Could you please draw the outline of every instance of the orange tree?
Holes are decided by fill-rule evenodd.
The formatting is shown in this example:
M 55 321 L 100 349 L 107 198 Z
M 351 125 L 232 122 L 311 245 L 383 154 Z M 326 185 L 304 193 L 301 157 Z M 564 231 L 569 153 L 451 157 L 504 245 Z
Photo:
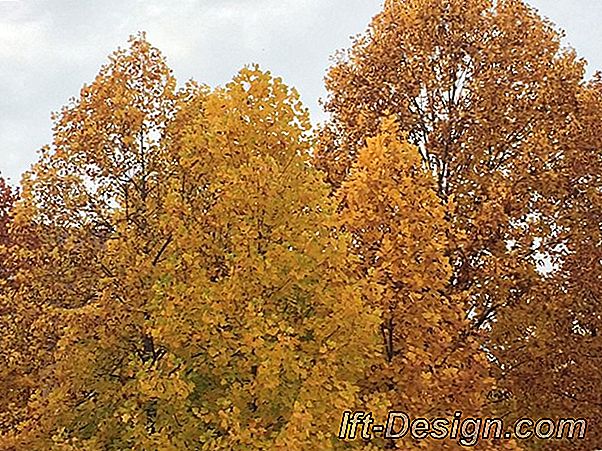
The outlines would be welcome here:
M 588 416 L 591 421 L 600 414 L 600 387 L 590 375 L 599 373 L 599 356 L 590 352 L 597 340 L 589 326 L 597 321 L 599 278 L 597 203 L 599 191 L 599 153 L 597 141 L 596 88 L 583 84 L 583 62 L 560 46 L 560 33 L 521 0 L 388 0 L 363 35 L 359 36 L 348 51 L 341 52 L 325 78 L 329 94 L 324 107 L 331 117 L 320 131 L 315 164 L 324 170 L 333 189 L 342 191 L 368 138 L 376 135 L 382 118 L 394 113 L 399 120 L 399 136 L 406 132 L 408 141 L 419 149 L 424 167 L 434 175 L 437 193 L 442 202 L 455 205 L 446 218 L 449 224 L 445 253 L 450 260 L 451 274 L 443 287 L 433 283 L 443 297 L 467 297 L 466 311 L 475 333 L 488 332 L 483 346 L 493 363 L 498 385 L 490 394 L 494 410 L 511 418 L 518 416 Z M 600 444 L 599 434 L 590 431 L 588 440 L 574 444 L 587 449 Z M 561 449 L 566 444 L 546 443 L 548 447 Z M 588 284 L 580 286 L 578 279 L 587 276 Z

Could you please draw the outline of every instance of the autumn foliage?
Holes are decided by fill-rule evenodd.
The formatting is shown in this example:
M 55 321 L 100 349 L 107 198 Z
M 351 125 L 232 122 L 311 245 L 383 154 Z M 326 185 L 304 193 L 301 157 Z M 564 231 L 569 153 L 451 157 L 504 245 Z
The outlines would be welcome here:
M 584 62 L 562 47 L 557 30 L 521 0 L 387 0 L 364 34 L 338 56 L 326 77 L 328 121 L 314 130 L 296 91 L 256 66 L 246 66 L 225 86 L 213 89 L 193 81 L 179 88 L 161 53 L 141 35 L 131 38 L 130 46 L 114 53 L 95 79 L 55 116 L 54 137 L 15 191 L 0 178 L 0 450 L 377 449 L 458 449 L 458 441 L 346 441 L 336 438 L 343 410 L 369 410 L 382 419 L 392 409 L 426 417 L 499 416 L 509 423 L 518 418 L 587 418 L 588 430 L 584 441 L 480 441 L 476 449 L 593 450 L 602 446 L 602 356 L 600 304 L 602 293 L 602 155 L 600 150 L 602 81 L 584 81 Z
M 560 35 L 521 0 L 399 1 L 391 0 L 373 20 L 368 31 L 357 39 L 349 51 L 341 53 L 325 79 L 330 94 L 325 105 L 332 118 L 321 130 L 315 165 L 324 169 L 334 190 L 343 189 L 371 136 L 377 133 L 383 116 L 395 114 L 400 123 L 398 137 L 404 137 L 419 150 L 424 167 L 435 177 L 437 194 L 443 204 L 455 206 L 448 216 L 449 230 L 444 252 L 453 268 L 443 287 L 426 281 L 429 286 L 439 288 L 445 297 L 458 296 L 465 301 L 474 334 L 485 334 L 482 345 L 489 356 L 498 387 L 490 393 L 492 410 L 511 419 L 523 416 L 560 418 L 569 416 L 590 418 L 589 440 L 570 444 L 575 449 L 594 449 L 601 439 L 595 432 L 602 393 L 598 377 L 601 355 L 597 352 L 600 288 L 600 186 L 599 116 L 592 111 L 601 99 L 597 82 L 583 83 L 583 63 L 570 51 L 560 48 Z M 549 449 L 565 449 L 566 443 L 543 442 L 533 445 Z M 426 238 L 436 242 L 432 233 Z

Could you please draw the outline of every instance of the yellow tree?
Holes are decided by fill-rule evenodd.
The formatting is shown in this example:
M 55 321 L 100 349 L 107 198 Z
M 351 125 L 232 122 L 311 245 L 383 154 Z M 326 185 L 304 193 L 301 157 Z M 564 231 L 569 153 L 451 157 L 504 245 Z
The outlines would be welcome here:
M 9 334 L 10 326 L 7 306 L 10 290 L 14 282 L 14 267 L 9 256 L 13 241 L 10 231 L 10 225 L 16 194 L 12 188 L 0 176 L 0 324 L 2 328 L 2 334 L 0 338 L 0 346 L 6 350 L 10 345 L 10 341 L 5 338 Z M 9 425 L 13 423 L 18 415 L 15 411 L 19 398 L 26 395 L 20 389 L 18 381 L 19 375 L 12 372 L 8 359 L 8 353 L 0 353 L 0 380 L 2 384 L 3 395 L 0 401 L 0 431 L 4 430 Z
M 373 356 L 377 319 L 361 302 L 354 279 L 344 271 L 348 263 L 346 235 L 332 233 L 335 218 L 327 187 L 309 163 L 308 117 L 294 90 L 256 68 L 243 69 L 226 88 L 215 90 L 199 108 L 198 101 L 189 102 L 198 113 L 181 133 L 176 130 L 173 144 L 179 151 L 179 160 L 185 180 L 176 182 L 166 207 L 165 226 L 172 234 L 177 255 L 166 264 L 166 276 L 160 280 L 154 331 L 167 350 L 165 365 L 151 380 L 155 388 L 178 363 L 177 379 L 188 387 L 180 396 L 178 419 L 181 426 L 164 435 L 165 442 L 183 449 L 200 440 L 209 449 L 333 449 L 342 411 L 357 404 L 358 383 Z M 158 400 L 161 411 L 169 412 L 173 404 L 166 396 Z M 183 108 L 185 118 L 193 116 L 188 108 Z
M 111 283 L 114 270 L 104 258 L 108 243 L 118 236 L 116 219 L 113 213 L 120 204 L 125 213 L 120 220 L 139 228 L 141 236 L 147 238 L 145 251 L 151 254 L 161 237 L 149 234 L 146 225 L 152 205 L 148 200 L 159 196 L 160 159 L 158 142 L 175 106 L 174 81 L 160 53 L 141 36 L 131 38 L 130 49 L 116 51 L 91 84 L 83 87 L 79 96 L 55 116 L 54 138 L 52 146 L 43 149 L 38 163 L 24 176 L 22 194 L 14 210 L 11 232 L 12 247 L 7 255 L 16 269 L 11 288 L 3 293 L 2 322 L 8 325 L 3 336 L 2 357 L 6 365 L 1 382 L 10 386 L 13 393 L 19 393 L 16 403 L 2 413 L 13 419 L 0 428 L 0 444 L 11 449 L 24 449 L 15 441 L 19 435 L 30 431 L 28 414 L 27 403 L 45 393 L 46 378 L 53 368 L 57 343 L 69 329 L 68 322 L 79 317 L 79 309 L 94 304 L 102 294 L 104 284 Z
M 15 219 L 16 205 L 20 194 L 0 177 L 0 331 L 0 384 L 3 394 L 0 400 L 0 449 L 5 449 L 4 434 L 9 433 L 22 421 L 27 413 L 27 402 L 36 383 L 31 376 L 42 359 L 34 359 L 41 343 L 45 343 L 45 338 L 39 334 L 39 330 L 28 327 L 35 322 L 40 313 L 38 306 L 30 304 L 20 295 L 26 269 L 32 269 L 31 262 L 26 256 L 40 243 L 33 229 L 26 226 L 17 227 Z
M 534 240 L 527 223 L 528 215 L 537 209 L 538 193 L 550 188 L 545 176 L 552 172 L 566 140 L 563 130 L 574 116 L 583 68 L 571 52 L 561 52 L 558 33 L 520 0 L 421 0 L 401 1 L 389 0 L 368 29 L 329 71 L 326 82 L 330 95 L 326 103 L 331 120 L 322 131 L 315 164 L 325 170 L 334 187 L 340 184 L 366 139 L 375 134 L 381 117 L 390 113 L 399 116 L 401 130 L 407 131 L 409 141 L 418 146 L 424 161 L 436 177 L 438 194 L 444 200 L 453 193 L 458 208 L 452 217 L 453 229 L 462 232 L 452 238 L 449 252 L 454 269 L 453 287 L 460 291 L 472 290 L 478 326 L 487 324 L 500 306 L 517 301 L 537 279 L 532 270 Z M 511 241 L 512 250 L 526 258 L 507 258 Z M 498 273 L 505 273 L 504 281 L 499 280 Z
M 378 136 L 367 139 L 366 147 L 360 151 L 347 179 L 339 190 L 342 226 L 354 236 L 352 251 L 356 256 L 358 276 L 367 280 L 366 303 L 381 312 L 381 362 L 368 374 L 365 387 L 367 398 L 376 393 L 383 394 L 394 410 L 407 412 L 414 417 L 452 418 L 456 410 L 473 417 L 483 413 L 489 391 L 494 387 L 489 374 L 487 358 L 475 336 L 470 332 L 466 318 L 467 305 L 463 296 L 447 296 L 445 290 L 452 273 L 449 261 L 445 254 L 448 246 L 449 224 L 445 216 L 452 212 L 452 206 L 443 203 L 436 193 L 436 181 L 423 165 L 418 149 L 402 138 L 394 117 L 384 119 Z M 404 442 L 395 443 L 399 449 L 458 449 L 457 441 L 426 440 L 418 443 Z M 483 447 L 491 446 L 492 442 L 483 441 Z M 498 444 L 491 449 L 500 449 Z
M 381 117 L 395 113 L 409 142 L 417 146 L 425 165 L 435 176 L 438 196 L 446 203 L 453 196 L 455 209 L 449 214 L 450 231 L 445 253 L 450 259 L 453 274 L 443 291 L 447 296 L 466 295 L 474 330 L 490 332 L 486 345 L 496 363 L 495 371 L 502 388 L 495 393 L 497 399 L 511 397 L 514 403 L 499 403 L 500 413 L 544 415 L 545 410 L 531 408 L 530 397 L 539 395 L 541 407 L 552 405 L 559 397 L 544 389 L 528 394 L 546 375 L 534 365 L 524 365 L 542 355 L 531 338 L 534 328 L 551 337 L 555 332 L 547 324 L 550 303 L 556 303 L 553 311 L 561 310 L 562 302 L 555 296 L 549 297 L 549 282 L 560 288 L 543 277 L 537 264 L 561 259 L 566 228 L 580 228 L 578 220 L 560 226 L 566 188 L 579 179 L 570 166 L 581 148 L 583 161 L 596 157 L 596 143 L 579 144 L 579 136 L 589 127 L 586 136 L 596 135 L 581 117 L 583 64 L 560 46 L 560 34 L 521 0 L 389 0 L 348 52 L 342 52 L 325 79 L 329 95 L 325 107 L 331 118 L 321 132 L 315 163 L 325 170 L 335 190 L 345 181 L 368 137 L 376 135 Z M 545 352 L 547 360 L 563 349 L 558 341 Z M 579 382 L 580 378 L 566 373 L 565 387 Z M 526 372 L 509 377 L 519 363 Z
M 94 282 L 95 296 L 85 302 L 51 310 L 63 327 L 54 351 L 28 407 L 30 413 L 6 442 L 22 449 L 335 449 L 341 411 L 358 405 L 359 382 L 376 353 L 378 315 L 365 308 L 359 295 L 358 284 L 348 272 L 347 235 L 332 232 L 337 218 L 320 173 L 309 164 L 309 121 L 296 93 L 268 74 L 255 69 L 244 69 L 229 85 L 210 94 L 206 88 L 191 85 L 177 96 L 170 124 L 163 129 L 154 151 L 154 170 L 145 178 L 136 170 L 127 181 L 141 190 L 129 197 L 114 189 L 120 185 L 97 182 L 114 202 L 89 211 L 112 225 L 109 236 L 93 260 L 99 269 Z M 57 217 L 72 217 L 81 206 L 69 204 L 56 211 Z M 98 161 L 99 173 L 107 166 L 109 177 L 113 177 L 110 154 Z M 67 155 L 58 150 L 51 155 L 58 165 Z M 48 220 L 56 219 L 53 208 L 46 210 Z M 60 283 L 53 296 L 63 296 Z M 30 190 L 39 186 L 32 176 Z M 114 92 L 107 87 L 96 87 L 103 92 Z M 68 159 L 78 172 L 77 160 Z M 86 136 L 98 137 L 90 129 Z M 95 194 L 83 199 L 98 200 Z

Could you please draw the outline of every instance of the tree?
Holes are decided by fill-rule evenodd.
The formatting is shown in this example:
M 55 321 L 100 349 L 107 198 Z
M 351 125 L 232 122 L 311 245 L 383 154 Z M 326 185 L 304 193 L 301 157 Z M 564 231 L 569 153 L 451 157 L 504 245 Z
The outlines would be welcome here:
M 555 405 L 559 396 L 545 389 L 544 375 L 536 365 L 525 365 L 541 357 L 541 344 L 531 338 L 535 335 L 552 336 L 550 311 L 562 310 L 558 283 L 542 276 L 542 264 L 560 272 L 557 262 L 569 263 L 563 257 L 566 234 L 581 226 L 571 218 L 561 225 L 567 203 L 573 196 L 566 197 L 567 187 L 580 178 L 570 169 L 580 148 L 582 160 L 595 158 L 597 146 L 592 140 L 585 146 L 577 129 L 593 137 L 592 128 L 583 121 L 583 64 L 572 52 L 561 49 L 559 33 L 521 0 L 452 0 L 388 0 L 365 34 L 357 38 L 349 51 L 341 53 L 325 79 L 329 95 L 324 107 L 331 117 L 322 130 L 314 164 L 325 170 L 335 191 L 350 177 L 350 170 L 369 137 L 377 135 L 381 118 L 393 113 L 400 119 L 399 135 L 406 132 L 408 141 L 418 147 L 425 166 L 434 174 L 439 198 L 456 206 L 448 218 L 450 234 L 445 252 L 452 266 L 452 276 L 443 291 L 447 297 L 459 296 L 468 298 L 467 312 L 475 331 L 488 332 L 483 346 L 490 353 L 499 387 L 491 396 L 506 401 L 493 405 L 501 414 L 547 416 L 529 401 L 538 396 L 541 407 Z M 553 362 L 552 355 L 575 344 L 575 334 L 562 334 L 573 339 L 556 343 L 544 353 Z M 586 374 L 566 376 L 565 388 L 587 378 Z M 551 299 L 548 283 L 557 284 Z
M 541 207 L 537 203 L 554 184 L 543 183 L 544 177 L 553 172 L 566 138 L 563 134 L 576 109 L 578 89 L 583 70 L 572 54 L 560 51 L 558 34 L 521 1 L 451 0 L 417 0 L 408 2 L 388 1 L 383 12 L 375 17 L 367 33 L 356 40 L 352 49 L 340 57 L 327 76 L 327 87 L 331 95 L 325 105 L 332 118 L 322 131 L 315 164 L 325 169 L 333 186 L 340 184 L 366 139 L 375 135 L 381 116 L 396 114 L 411 143 L 418 146 L 425 162 L 436 177 L 439 195 L 444 201 L 453 194 L 457 208 L 452 229 L 461 232 L 452 238 L 449 252 L 454 268 L 453 288 L 460 291 L 474 290 L 475 323 L 483 327 L 502 304 L 513 303 L 534 281 L 533 266 L 534 242 L 527 218 Z M 508 258 L 508 242 L 512 242 L 512 252 L 526 258 Z M 504 274 L 509 283 L 501 283 L 495 272 Z
M 191 102 L 198 115 L 185 127 L 179 127 L 173 135 L 184 179 L 178 181 L 169 197 L 163 226 L 171 231 L 176 254 L 168 259 L 158 286 L 158 297 L 153 318 L 155 340 L 167 349 L 151 385 L 180 383 L 187 389 L 164 397 L 155 390 L 144 395 L 157 397 L 157 428 L 166 431 L 162 444 L 189 450 L 200 440 L 206 447 L 218 449 L 329 449 L 334 447 L 341 411 L 357 404 L 357 385 L 374 353 L 377 317 L 363 307 L 354 280 L 344 271 L 348 265 L 346 235 L 332 233 L 335 216 L 326 185 L 321 181 L 319 173 L 309 165 L 308 117 L 295 92 L 269 74 L 250 67 L 241 71 L 225 88 L 216 90 L 203 102 Z M 168 415 L 177 412 L 177 426 Z M 192 113 L 185 107 L 183 117 L 190 118 Z
M 26 273 L 39 276 L 17 294 L 37 307 L 38 321 L 57 330 L 45 348 L 36 342 L 30 358 L 46 357 L 23 372 L 36 381 L 26 406 L 28 414 L 5 432 L 2 443 L 6 448 L 29 449 L 334 449 L 342 410 L 358 404 L 358 384 L 375 355 L 378 315 L 364 308 L 356 281 L 348 272 L 347 235 L 332 231 L 337 217 L 320 173 L 309 165 L 309 121 L 296 93 L 268 74 L 252 68 L 242 70 L 228 86 L 213 92 L 194 84 L 173 94 L 170 75 L 159 54 L 141 38 L 135 38 L 129 50 L 118 52 L 80 99 L 60 114 L 55 132 L 55 143 L 27 178 L 17 216 L 44 230 L 44 242 L 32 252 L 37 259 L 51 252 L 58 260 Z M 13 349 L 25 340 L 12 336 Z M 27 333 L 36 327 L 23 320 Z M 69 281 L 70 273 L 83 279 Z
M 569 131 L 571 137 L 557 171 L 555 189 L 548 192 L 545 200 L 554 212 L 543 223 L 549 233 L 553 234 L 555 246 L 546 256 L 549 267 L 538 290 L 518 309 L 499 316 L 492 341 L 498 343 L 493 351 L 504 364 L 498 375 L 513 391 L 516 399 L 507 402 L 517 413 L 527 411 L 536 416 L 558 418 L 575 417 L 588 419 L 588 429 L 585 439 L 570 444 L 545 442 L 537 449 L 597 449 L 602 442 L 599 419 L 602 412 L 602 382 L 599 375 L 602 364 L 600 350 L 600 304 L 602 284 L 601 198 L 602 186 L 600 177 L 602 166 L 601 154 L 599 149 L 601 93 L 599 81 L 595 80 L 585 85 L 579 96 L 579 108 L 573 125 Z
M 366 303 L 381 312 L 381 362 L 367 375 L 366 396 L 385 394 L 392 410 L 408 412 L 415 416 L 451 418 L 457 410 L 466 416 L 483 415 L 488 394 L 494 386 L 489 374 L 487 357 L 479 347 L 480 343 L 470 332 L 466 318 L 467 301 L 460 296 L 448 296 L 444 291 L 451 276 L 451 267 L 445 253 L 448 245 L 449 225 L 445 218 L 452 210 L 451 205 L 445 205 L 437 195 L 435 179 L 423 166 L 418 149 L 403 140 L 394 117 L 384 119 L 378 136 L 367 139 L 366 147 L 360 151 L 347 179 L 339 190 L 342 224 L 354 237 L 352 252 L 357 256 L 358 277 L 367 279 L 370 289 L 366 291 Z M 397 442 L 393 445 L 405 450 L 412 446 L 418 449 L 456 449 L 459 444 L 450 440 L 442 441 L 428 440 L 424 443 Z M 503 445 L 495 444 L 494 450 Z M 484 441 L 484 447 L 492 444 Z
M 158 142 L 175 104 L 175 83 L 160 53 L 141 36 L 131 38 L 131 48 L 113 53 L 110 64 L 103 67 L 93 83 L 83 87 L 80 96 L 55 116 L 53 145 L 42 149 L 40 160 L 24 177 L 20 200 L 14 209 L 11 231 L 13 244 L 8 255 L 15 268 L 14 285 L 2 293 L 2 322 L 6 325 L 1 355 L 5 364 L 1 382 L 8 393 L 17 393 L 15 405 L 9 405 L 2 415 L 12 418 L 1 425 L 1 445 L 9 449 L 24 449 L 21 439 L 34 431 L 30 425 L 38 420 L 31 413 L 31 405 L 47 394 L 49 379 L 54 373 L 58 346 L 71 329 L 70 321 L 83 321 L 80 310 L 92 307 L 103 292 L 104 285 L 113 281 L 111 262 L 105 258 L 109 243 L 118 237 L 117 229 L 124 220 L 131 227 L 137 227 L 150 253 L 159 237 L 149 234 L 145 224 L 154 203 L 148 200 L 159 195 L 157 177 L 162 174 Z M 114 213 L 120 205 L 125 214 L 118 218 Z
M 5 311 L 5 296 L 13 282 L 14 274 L 14 269 L 8 256 L 12 241 L 10 233 L 10 223 L 15 200 L 15 192 L 6 182 L 1 176 L 0 178 L 0 291 L 0 323 L 3 327 L 3 336 L 9 330 L 7 322 L 4 320 L 6 316 Z M 14 390 L 11 384 L 3 384 L 4 394 L 0 400 L 0 431 L 14 418 L 10 413 L 10 406 L 16 404 L 18 399 L 23 394 L 18 389 Z M 7 362 L 4 360 L 5 355 L 0 354 L 0 380 L 5 382 L 13 379 L 13 375 L 9 374 Z M 0 344 L 5 346 L 5 340 L 1 339 Z

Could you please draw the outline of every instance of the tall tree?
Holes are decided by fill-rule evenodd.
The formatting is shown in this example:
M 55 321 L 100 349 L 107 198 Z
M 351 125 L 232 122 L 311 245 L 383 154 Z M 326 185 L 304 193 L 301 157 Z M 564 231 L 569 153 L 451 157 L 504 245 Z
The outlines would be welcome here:
M 498 377 L 513 391 L 514 397 L 501 404 L 504 411 L 513 410 L 516 416 L 526 411 L 537 417 L 579 417 L 588 419 L 588 431 L 584 440 L 568 443 L 542 442 L 539 449 L 598 449 L 602 443 L 599 418 L 602 413 L 602 381 L 600 377 L 602 364 L 600 329 L 601 325 L 600 311 L 602 295 L 602 178 L 602 161 L 600 147 L 602 93 L 599 80 L 584 85 L 579 96 L 579 108 L 569 132 L 570 139 L 564 149 L 564 154 L 551 183 L 555 187 L 548 191 L 545 200 L 553 214 L 541 221 L 542 234 L 552 235 L 554 246 L 544 255 L 546 260 L 545 275 L 537 291 L 524 300 L 523 305 L 498 316 L 498 322 L 492 332 L 493 352 L 503 364 L 499 369 Z
M 367 33 L 358 38 L 349 52 L 342 54 L 327 76 L 327 85 L 330 95 L 326 103 L 331 120 L 322 131 L 315 164 L 325 169 L 333 186 L 339 185 L 366 139 L 375 134 L 381 117 L 387 114 L 397 114 L 410 142 L 418 146 L 426 165 L 436 176 L 439 196 L 444 200 L 453 195 L 458 209 L 451 219 L 458 234 L 453 236 L 449 253 L 454 267 L 454 289 L 473 290 L 478 325 L 486 325 L 500 305 L 515 301 L 533 281 L 533 235 L 528 225 L 529 215 L 540 209 L 537 202 L 549 187 L 544 181 L 560 157 L 567 123 L 574 117 L 583 69 L 572 54 L 560 50 L 558 33 L 520 0 L 487 1 L 428 0 L 390 1 L 373 20 Z M 495 274 L 504 272 L 507 283 L 502 283 Z M 526 258 L 506 258 L 511 251 Z
M 400 120 L 400 130 L 420 151 L 423 163 L 435 176 L 439 198 L 456 206 L 449 216 L 450 232 L 445 254 L 450 258 L 453 274 L 444 290 L 446 296 L 462 295 L 468 298 L 468 313 L 475 331 L 490 332 L 485 345 L 496 364 L 498 380 L 505 388 L 491 394 L 497 399 L 513 398 L 499 407 L 501 413 L 539 416 L 546 411 L 532 408 L 530 396 L 540 396 L 539 406 L 552 405 L 559 396 L 545 389 L 527 394 L 534 381 L 547 377 L 534 365 L 524 365 L 537 356 L 535 334 L 551 336 L 553 331 L 547 323 L 550 303 L 562 304 L 555 295 L 550 300 L 545 270 L 557 269 L 565 248 L 566 228 L 578 229 L 578 221 L 562 225 L 563 195 L 572 180 L 568 166 L 576 154 L 572 149 L 579 148 L 585 153 L 580 159 L 596 158 L 597 144 L 580 145 L 578 129 L 588 128 L 581 119 L 583 64 L 573 53 L 560 48 L 560 34 L 521 0 L 389 0 L 349 51 L 341 53 L 325 79 L 329 96 L 324 106 L 331 119 L 321 131 L 315 164 L 326 171 L 332 187 L 337 190 L 346 179 L 368 137 L 377 135 L 381 118 L 394 113 Z M 567 341 L 545 351 L 548 357 L 575 342 Z M 566 377 L 566 387 L 588 377 L 586 373 Z M 570 412 L 578 417 L 578 408 Z
M 162 174 L 158 143 L 175 107 L 175 83 L 160 53 L 141 36 L 131 37 L 130 48 L 116 51 L 91 84 L 83 87 L 79 96 L 54 117 L 55 123 L 53 144 L 42 150 L 40 159 L 24 177 L 21 198 L 14 210 L 11 231 L 13 243 L 9 256 L 16 269 L 13 288 L 3 293 L 3 321 L 8 325 L 2 338 L 6 343 L 0 351 L 6 364 L 2 382 L 18 392 L 17 403 L 4 412 L 13 419 L 0 428 L 0 443 L 9 449 L 23 449 L 18 440 L 22 434 L 33 433 L 30 401 L 43 398 L 47 391 L 45 384 L 53 372 L 59 343 L 70 330 L 70 321 L 77 321 L 81 309 L 93 305 L 102 294 L 104 285 L 113 283 L 115 270 L 105 256 L 110 243 L 118 237 L 118 227 L 122 221 L 138 229 L 150 255 L 162 237 L 149 233 L 146 224 L 152 216 L 153 199 L 160 196 L 158 177 Z M 120 216 L 114 215 L 119 206 L 125 213 Z
M 418 149 L 402 140 L 395 117 L 384 119 L 379 134 L 374 138 L 368 138 L 339 193 L 342 210 L 341 219 L 343 225 L 354 237 L 352 252 L 356 255 L 358 276 L 368 281 L 365 299 L 369 306 L 381 312 L 381 362 L 367 375 L 366 396 L 376 393 L 384 394 L 392 410 L 408 412 L 415 416 L 451 418 L 457 410 L 466 416 L 484 415 L 488 393 L 495 387 L 488 371 L 488 360 L 478 341 L 469 333 L 465 297 L 447 295 L 444 290 L 451 276 L 451 266 L 445 254 L 448 246 L 449 223 L 444 218 L 453 211 L 452 205 L 445 205 L 437 195 L 435 178 L 423 167 Z M 420 442 L 398 442 L 389 444 L 400 449 L 455 449 L 459 446 L 454 440 Z M 483 441 L 483 448 L 499 449 L 502 444 Z

